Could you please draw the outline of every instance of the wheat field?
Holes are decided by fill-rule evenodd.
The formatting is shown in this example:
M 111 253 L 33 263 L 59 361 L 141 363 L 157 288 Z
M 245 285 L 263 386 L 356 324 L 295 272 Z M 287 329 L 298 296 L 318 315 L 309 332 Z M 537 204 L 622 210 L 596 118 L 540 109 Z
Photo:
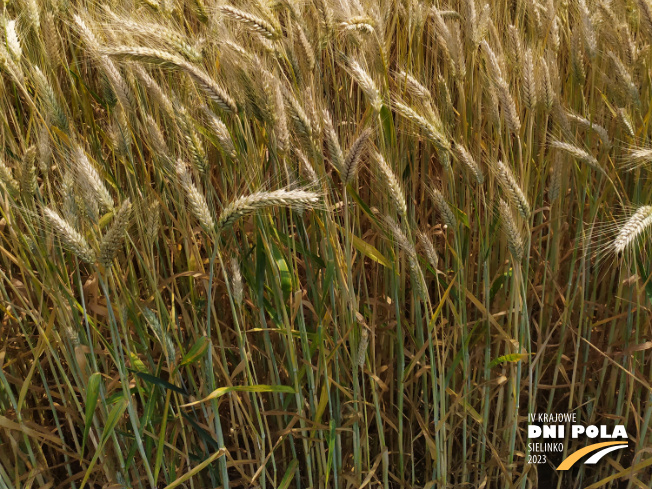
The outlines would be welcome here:
M 652 220 L 652 3 L 648 0 L 251 0 L 3 0 L 0 25 L 0 488 L 454 488 L 646 488 L 652 483 L 652 260 L 649 250 Z M 579 464 L 564 473 L 555 468 L 588 440 L 565 437 L 562 451 L 530 464 L 529 413 L 573 413 L 581 425 L 625 425 L 629 444 L 595 465 Z

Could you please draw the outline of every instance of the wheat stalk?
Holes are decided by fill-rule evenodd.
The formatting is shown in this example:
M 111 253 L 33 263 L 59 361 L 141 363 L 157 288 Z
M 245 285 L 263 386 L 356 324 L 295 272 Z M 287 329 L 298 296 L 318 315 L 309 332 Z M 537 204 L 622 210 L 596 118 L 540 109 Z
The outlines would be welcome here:
M 170 335 L 165 331 L 164 331 L 158 318 L 154 312 L 148 308 L 144 308 L 142 312 L 147 323 L 153 331 L 155 336 L 163 348 L 166 357 L 170 362 L 176 355 L 176 349 Z
M 5 23 L 5 39 L 9 53 L 13 56 L 14 61 L 18 62 L 22 55 L 22 48 L 21 44 L 16 28 L 16 20 L 7 20 Z
M 237 158 L 237 152 L 228 129 L 225 123 L 207 107 L 203 107 L 204 111 L 206 115 L 210 126 L 217 139 L 221 149 L 232 158 Z
M 122 245 L 126 231 L 128 227 L 131 214 L 131 203 L 129 199 L 125 199 L 118 210 L 115 213 L 111 227 L 103 237 L 100 243 L 99 259 L 99 263 L 106 268 L 109 268 L 117 252 Z
M 351 184 L 357 174 L 359 164 L 367 142 L 372 134 L 372 130 L 369 128 L 365 128 L 350 147 L 343 165 L 341 173 L 341 178 L 345 185 Z
M 361 335 L 360 342 L 358 346 L 357 357 L 357 363 L 359 368 L 363 368 L 365 362 L 366 354 L 369 343 L 369 335 L 365 328 L 361 328 Z
M 570 111 L 566 111 L 567 118 L 578 125 L 597 134 L 601 141 L 608 147 L 612 147 L 612 142 L 607 130 L 602 126 L 574 113 Z
M 151 94 L 171 118 L 176 113 L 172 102 L 165 92 L 161 88 L 157 82 L 152 78 L 142 66 L 134 66 L 134 72 L 138 78 L 142 81 Z
M 331 162 L 338 172 L 342 173 L 345 167 L 344 162 L 344 156 L 339 141 L 338 137 L 333 126 L 330 113 L 325 109 L 322 114 L 323 118 L 323 129 L 326 146 Z
M 436 7 L 434 7 L 429 11 L 434 23 L 436 35 L 439 42 L 439 46 L 444 53 L 444 57 L 448 60 L 452 72 L 452 76 L 458 78 L 464 78 L 466 68 L 464 59 L 462 46 L 459 35 L 459 28 L 455 25 L 450 30 L 444 19 L 443 12 Z
M 464 146 L 457 144 L 452 144 L 451 142 L 452 146 L 452 153 L 456 159 L 468 168 L 468 169 L 474 177 L 478 185 L 482 185 L 484 182 L 484 175 L 482 171 L 472 156 Z
M 303 152 L 298 148 L 294 148 L 293 151 L 301 163 L 301 167 L 307 175 L 310 182 L 315 186 L 319 184 L 319 177 L 313 166 Z
M 526 65 L 524 58 L 521 36 L 518 29 L 515 25 L 510 25 L 508 28 L 508 41 L 507 45 L 509 53 L 509 57 L 515 74 L 518 76 Z M 468 0 L 471 2 L 474 0 Z
M 279 34 L 276 28 L 272 24 L 261 18 L 254 15 L 227 5 L 219 6 L 219 9 L 224 15 L 241 23 L 251 30 L 258 33 L 269 39 L 274 40 L 278 38 Z
M 599 164 L 596 158 L 583 149 L 571 144 L 556 140 L 552 140 L 550 144 L 552 148 L 559 150 L 568 154 L 574 158 L 589 165 L 591 167 L 599 171 L 604 173 L 604 169 Z
M 512 133 L 517 134 L 519 133 L 521 125 L 514 101 L 509 90 L 509 86 L 503 76 L 502 69 L 496 55 L 489 45 L 487 41 L 483 41 L 482 46 L 485 57 L 487 70 L 490 78 L 495 86 L 496 92 L 507 126 Z
M 420 114 L 410 107 L 400 102 L 394 102 L 393 106 L 398 113 L 413 123 L 422 130 L 428 139 L 438 148 L 442 150 L 449 151 L 451 146 L 449 141 L 441 131 L 441 121 L 435 121 L 433 122 Z
M 362 33 L 369 34 L 373 34 L 375 30 L 372 24 L 373 20 L 367 17 L 357 16 L 355 17 L 351 17 L 344 21 L 340 23 L 340 27 L 345 31 L 356 31 Z
M 422 245 L 425 251 L 426 256 L 433 269 L 436 273 L 439 260 L 439 256 L 432 242 L 428 236 L 420 231 L 418 231 L 417 234 L 418 238 Z
M 312 135 L 313 130 L 311 122 L 301 105 L 292 92 L 291 92 L 283 86 L 282 92 L 289 108 L 289 113 L 291 118 L 295 124 L 295 126 L 299 131 L 302 136 L 309 139 Z
M 526 49 L 523 61 L 523 67 L 522 82 L 521 86 L 522 90 L 523 102 L 525 108 L 531 111 L 537 106 L 537 88 L 534 68 L 533 55 L 531 49 Z
M 554 104 L 555 92 L 552 85 L 551 77 L 548 63 L 543 57 L 540 61 L 539 70 L 539 79 L 538 90 L 541 94 L 539 99 L 546 113 L 549 113 L 552 109 Z
M 432 103 L 432 97 L 430 91 L 420 82 L 413 76 L 405 71 L 401 70 L 395 74 L 395 77 L 398 82 L 404 83 L 407 90 L 411 95 L 420 99 L 425 102 Z
M 414 283 L 417 292 L 423 300 L 427 300 L 427 285 L 426 285 L 422 270 L 418 262 L 418 257 L 413 243 L 406 235 L 396 221 L 389 217 L 385 217 L 384 220 L 391 232 L 391 234 L 396 244 L 404 251 L 405 251 L 408 259 L 408 267 Z
M 215 222 L 209 209 L 208 205 L 204 196 L 193 183 L 190 175 L 185 164 L 182 160 L 177 160 L 176 168 L 176 172 L 178 179 L 180 185 L 184 191 L 192 213 L 207 232 L 212 232 L 215 228 Z
M 146 208 L 145 223 L 145 227 L 146 235 L 148 242 L 153 244 L 157 241 L 160 227 L 160 204 L 158 201 L 154 201 Z
M 630 73 L 618 56 L 611 51 L 608 51 L 608 55 L 616 69 L 617 80 L 624 89 L 624 91 L 631 101 L 640 106 L 640 98 L 638 89 L 632 78 Z
M 187 143 L 191 156 L 196 168 L 200 174 L 205 174 L 208 169 L 206 154 L 201 140 L 195 128 L 195 126 L 186 108 L 180 104 L 176 104 L 176 108 L 178 113 L 177 121 L 182 134 Z
M 50 66 L 55 67 L 61 65 L 62 56 L 61 41 L 60 43 L 59 34 L 54 19 L 54 12 L 46 12 L 43 21 L 43 37 L 48 40 L 45 44 L 45 48 Z
M 643 31 L 644 31 L 648 38 L 652 39 L 652 7 L 649 2 L 649 0 L 637 0 L 638 5 L 640 13 L 640 24 Z
M 200 61 L 203 55 L 198 51 L 196 47 L 189 43 L 187 38 L 183 34 L 160 23 L 146 22 L 142 21 L 134 21 L 127 17 L 117 15 L 107 7 L 105 10 L 111 17 L 116 27 L 129 33 L 140 37 L 145 41 L 150 42 L 153 40 L 159 41 L 176 50 L 180 51 L 185 57 L 194 61 Z
M 396 175 L 380 153 L 376 152 L 374 154 L 374 158 L 380 169 L 393 204 L 402 219 L 407 219 L 408 210 L 403 190 Z
M 215 82 L 207 73 L 180 57 L 171 53 L 153 48 L 129 46 L 118 46 L 116 47 L 107 47 L 100 50 L 104 55 L 123 59 L 150 63 L 165 66 L 173 66 L 187 73 L 208 96 L 212 100 L 225 112 L 233 113 L 237 113 L 237 107 L 235 102 L 226 91 Z
M 443 220 L 445 225 L 449 228 L 453 230 L 457 230 L 457 220 L 454 214 L 440 190 L 436 189 L 437 188 L 426 187 L 430 195 L 433 200 L 438 211 Z
M 306 61 L 307 61 L 309 71 L 314 71 L 316 65 L 316 61 L 314 49 L 308 39 L 304 30 L 298 22 L 295 22 L 296 30 L 298 34 L 298 44 Z
M 551 203 L 556 201 L 560 197 L 561 193 L 562 183 L 562 160 L 559 153 L 555 153 L 555 154 L 552 166 L 552 172 L 551 176 L 548 196 Z
M 52 86 L 38 66 L 34 66 L 34 76 L 39 92 L 40 97 L 45 108 L 49 120 L 62 130 L 66 130 L 68 126 L 68 119 L 64 109 L 59 102 Z
M 617 111 L 618 118 L 621 123 L 627 131 L 628 135 L 633 139 L 636 135 L 631 118 L 630 117 L 625 108 L 618 108 Z
M 152 116 L 148 114 L 145 119 L 145 123 L 154 151 L 158 157 L 165 162 L 169 162 L 172 161 L 164 136 L 157 123 Z
M 20 173 L 20 187 L 26 198 L 30 197 L 36 192 L 37 184 L 37 180 L 35 160 L 36 160 L 36 146 L 32 145 L 26 151 L 22 160 L 22 165 Z
M 510 208 L 506 201 L 500 199 L 499 205 L 499 209 L 502 227 L 506 235 L 509 249 L 512 255 L 518 263 L 522 260 L 524 253 L 524 248 L 522 236 L 519 232 L 515 222 Z
M 261 191 L 245 196 L 240 197 L 229 204 L 223 209 L 217 223 L 217 230 L 220 231 L 230 226 L 236 221 L 242 217 L 267 207 L 286 207 L 296 209 L 304 209 L 315 205 L 319 199 L 319 195 L 314 192 L 302 190 L 289 190 L 282 189 L 273 191 Z
M 530 215 L 531 213 L 530 206 L 524 193 L 518 184 L 511 171 L 502 161 L 498 161 L 496 165 L 497 166 L 499 181 L 503 190 L 507 196 L 510 203 L 517 208 L 524 219 L 529 220 Z
M 381 110 L 383 103 L 382 99 L 375 82 L 367 72 L 362 67 L 356 60 L 350 60 L 349 67 L 351 75 L 360 87 L 369 100 L 370 104 L 377 113 Z
M 286 112 L 282 88 L 279 81 L 275 80 L 273 88 L 274 109 L 273 113 L 275 125 L 275 131 L 280 149 L 283 150 L 287 149 L 290 143 L 290 134 L 288 128 Z
M 44 208 L 43 211 L 46 219 L 63 242 L 78 258 L 90 264 L 95 263 L 95 253 L 84 238 L 78 231 L 74 229 L 72 225 L 65 220 L 55 211 L 49 208 Z
M 624 166 L 629 169 L 634 169 L 650 165 L 652 164 L 652 148 L 644 148 L 635 148 L 631 149 L 624 159 Z
M 627 248 L 650 227 L 652 226 L 652 206 L 647 205 L 639 208 L 637 210 L 627 221 L 620 230 L 613 243 L 613 248 L 616 254 L 620 255 Z
M 590 58 L 593 59 L 597 56 L 597 40 L 594 27 L 591 18 L 589 10 L 586 4 L 585 0 L 579 0 L 577 2 L 579 9 L 581 21 L 582 35 L 584 40 L 587 52 Z
M 95 196 L 102 207 L 107 210 L 113 210 L 114 205 L 114 201 L 95 167 L 93 166 L 82 148 L 78 147 L 75 151 L 75 157 L 77 173 L 78 177 Z
M 231 266 L 231 277 L 233 294 L 236 304 L 242 305 L 243 299 L 243 281 L 240 266 L 238 262 L 235 257 L 233 257 L 230 264 Z
M 19 184 L 13 176 L 12 170 L 7 166 L 1 158 L 0 161 L 0 184 L 4 187 L 11 197 L 16 197 L 19 192 Z

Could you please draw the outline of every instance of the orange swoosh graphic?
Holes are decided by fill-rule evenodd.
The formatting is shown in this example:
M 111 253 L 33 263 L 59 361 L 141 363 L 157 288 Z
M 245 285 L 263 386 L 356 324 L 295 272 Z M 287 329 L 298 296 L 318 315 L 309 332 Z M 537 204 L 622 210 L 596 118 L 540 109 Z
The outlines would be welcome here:
M 569 456 L 558 466 L 557 471 L 564 471 L 570 469 L 578 460 L 584 456 L 601 448 L 609 446 L 621 444 L 621 445 L 626 443 L 626 441 L 615 441 L 613 442 L 604 442 L 590 445 L 575 452 Z

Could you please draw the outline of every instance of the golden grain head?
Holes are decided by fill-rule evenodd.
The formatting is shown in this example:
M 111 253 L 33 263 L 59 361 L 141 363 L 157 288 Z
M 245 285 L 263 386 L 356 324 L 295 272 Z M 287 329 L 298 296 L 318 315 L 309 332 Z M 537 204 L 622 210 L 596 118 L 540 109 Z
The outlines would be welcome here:
M 5 0 L 0 21 L 0 488 L 29 487 L 260 487 L 368 487 L 389 488 L 578 486 L 616 488 L 650 485 L 645 449 L 651 445 L 648 340 L 651 336 L 652 124 L 652 0 L 319 0 L 301 1 L 157 0 L 98 2 L 87 0 Z M 634 443 L 590 466 L 560 471 L 561 453 L 576 454 L 591 441 L 585 436 L 554 439 L 535 450 L 527 435 L 532 413 L 576 415 L 580 425 L 623 426 Z

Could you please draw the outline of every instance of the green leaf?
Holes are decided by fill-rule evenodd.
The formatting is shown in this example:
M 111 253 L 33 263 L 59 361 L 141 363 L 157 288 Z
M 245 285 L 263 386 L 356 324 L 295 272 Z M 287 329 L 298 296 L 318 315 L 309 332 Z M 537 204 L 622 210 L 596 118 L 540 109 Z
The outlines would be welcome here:
M 489 367 L 492 368 L 500 364 L 505 363 L 516 363 L 520 361 L 524 360 L 528 358 L 528 354 L 524 354 L 512 353 L 514 354 L 509 354 L 501 356 L 491 361 Z
M 295 459 L 290 463 L 282 480 L 277 489 L 286 489 L 289 487 L 291 482 L 298 467 L 298 461 Z
M 288 333 L 286 329 L 278 328 L 252 328 L 247 330 L 249 333 L 266 332 L 271 332 L 276 333 L 282 335 L 287 335 Z M 301 338 L 301 332 L 296 330 L 290 330 L 290 335 L 295 338 Z M 313 333 L 308 333 L 308 338 L 317 336 Z
M 128 354 L 130 359 L 131 365 L 135 370 L 142 372 L 147 372 L 147 368 L 140 358 L 133 352 L 129 350 Z
M 166 436 L 167 423 L 168 419 L 168 413 L 172 391 L 167 390 L 165 402 L 163 409 L 163 414 L 161 418 L 161 422 L 159 434 L 159 442 L 156 450 L 156 454 L 154 474 L 154 480 L 158 480 L 158 476 L 162 465 L 163 455 L 165 444 L 162 440 L 165 440 Z M 157 396 L 151 396 L 152 399 Z
M 207 446 L 217 450 L 220 448 L 218 441 L 212 437 L 210 433 L 201 427 L 196 421 L 186 414 L 187 413 L 181 412 L 182 416 L 190 423 L 197 432 L 200 438 L 205 442 Z
M 92 470 L 98 459 L 100 454 L 103 452 L 103 446 L 112 434 L 116 426 L 120 420 L 126 409 L 128 404 L 128 400 L 124 398 L 113 407 L 109 414 L 98 446 L 85 474 L 79 489 L 83 489 L 91 474 Z
M 489 299 L 489 303 L 491 303 L 497 294 L 511 276 L 513 271 L 511 269 L 497 277 L 495 281 L 491 285 Z
M 321 286 L 322 294 L 321 298 L 319 302 L 319 307 L 318 311 L 321 319 L 323 317 L 328 308 L 324 305 L 327 303 L 327 299 L 335 276 L 335 267 L 332 261 L 328 261 L 326 267 L 326 271 L 323 278 Z
M 482 416 L 462 397 L 457 394 L 456 392 L 449 388 L 447 388 L 446 391 L 452 398 L 457 398 L 460 403 L 464 408 L 464 410 L 470 414 L 473 419 L 480 424 L 484 423 L 483 422 Z
M 204 469 L 209 465 L 219 458 L 226 454 L 226 449 L 222 448 L 216 452 L 204 461 L 189 471 L 184 474 L 173 482 L 165 487 L 165 489 L 172 489 L 178 486 L 191 479 L 195 475 Z
M 277 265 L 280 277 L 282 292 L 283 290 L 284 299 L 287 300 L 292 290 L 292 276 L 286 261 L 283 256 L 281 252 L 276 245 L 272 243 L 271 250 L 274 259 Z
M 128 403 L 128 399 L 124 398 L 114 406 L 110 412 L 108 418 L 102 434 L 101 443 L 103 445 L 111 435 L 127 407 Z
M 652 305 L 652 278 L 650 275 L 650 273 L 645 266 L 640 253 L 638 253 L 636 258 L 638 263 L 639 273 L 644 284 L 645 284 L 645 288 L 646 294 L 648 300 Z
M 206 397 L 200 400 L 183 405 L 180 407 L 189 407 L 218 398 L 230 392 L 256 392 L 254 393 L 271 392 L 295 394 L 295 390 L 291 386 L 271 385 L 253 385 L 251 386 L 230 386 L 218 388 Z
M 100 219 L 98 223 L 99 228 L 101 229 L 105 229 L 111 222 L 115 214 L 115 212 L 114 211 L 110 211 L 103 215 Z
M 352 185 L 347 186 L 347 191 L 354 200 L 371 220 L 379 226 L 381 226 L 380 222 L 376 216 L 367 203 L 362 200 L 355 190 Z
M 89 87 L 79 75 L 71 69 L 68 69 L 69 72 L 83 87 L 99 104 L 104 106 L 108 106 L 108 103 L 93 90 Z
M 382 122 L 383 133 L 387 147 L 392 147 L 395 143 L 395 137 L 393 120 L 391 110 L 384 103 L 380 111 L 380 118 Z
M 189 394 L 185 390 L 168 382 L 148 373 L 133 371 L 135 370 L 130 369 L 130 371 L 140 378 L 149 383 L 156 385 L 165 389 L 168 389 L 186 396 Z
M 450 206 L 452 211 L 454 212 L 458 221 L 462 223 L 465 227 L 470 229 L 470 223 L 467 214 L 458 208 L 454 206 Z
M 297 240 L 293 240 L 287 235 L 283 233 L 279 230 L 277 230 L 277 235 L 280 241 L 281 241 L 289 247 L 293 247 L 304 256 L 308 257 L 316 264 L 318 268 L 324 268 L 325 264 L 323 260 L 318 256 L 307 249 L 305 247 L 302 243 Z
M 81 452 L 83 455 L 85 446 L 92 422 L 100 391 L 101 381 L 101 374 L 97 372 L 91 375 L 88 382 L 86 393 L 85 420 L 85 425 Z
M 373 246 L 362 239 L 352 234 L 351 235 L 352 243 L 355 249 L 357 250 L 365 256 L 388 268 L 392 269 L 393 268 L 390 261 L 381 253 Z M 345 232 L 344 228 L 338 225 L 338 228 L 343 232 Z
M 105 404 L 108 406 L 112 405 L 118 402 L 124 397 L 124 392 L 121 390 L 123 389 L 119 389 L 115 392 L 105 400 Z M 128 389 L 130 395 L 134 395 L 133 394 L 136 389 L 136 387 L 131 387 L 133 388 Z
M 179 366 L 183 366 L 188 364 L 193 363 L 202 358 L 206 353 L 210 345 L 210 342 L 208 338 L 203 336 L 196 341 L 189 351 L 185 354 L 180 363 Z
M 322 417 L 325 411 L 328 404 L 329 398 L 329 394 L 328 389 L 326 384 L 323 384 L 322 387 L 320 399 L 316 411 L 314 420 L 316 425 L 320 424 L 322 420 Z M 315 431 L 316 433 L 317 428 L 314 428 L 311 432 L 311 437 L 314 437 Z
M 263 243 L 262 238 L 259 233 L 257 240 L 256 249 L 256 278 L 257 292 L 260 301 L 262 301 L 265 281 L 266 275 L 266 264 L 267 260 Z
M 330 430 L 328 444 L 328 452 L 326 473 L 325 482 L 325 487 L 328 487 L 328 483 L 331 469 L 333 464 L 333 458 L 335 450 L 336 434 L 336 429 L 335 421 L 331 419 L 329 424 L 330 426 Z

